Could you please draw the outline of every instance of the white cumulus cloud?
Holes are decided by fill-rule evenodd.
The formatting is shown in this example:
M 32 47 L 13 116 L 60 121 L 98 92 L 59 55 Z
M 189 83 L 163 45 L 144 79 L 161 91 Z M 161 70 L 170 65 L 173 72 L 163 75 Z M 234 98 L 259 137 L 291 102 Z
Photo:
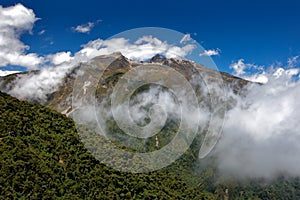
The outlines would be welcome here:
M 76 26 L 77 27 L 72 27 L 73 30 L 80 33 L 89 33 L 91 30 L 95 25 L 96 24 L 92 22 L 88 22 L 88 23 Z
M 234 75 L 240 76 L 239 75 L 245 74 L 245 70 L 246 68 L 250 68 L 254 66 L 251 64 L 246 64 L 244 63 L 244 59 L 239 59 L 237 62 L 230 65 L 230 68 L 234 70 Z
M 78 55 L 83 55 L 89 57 L 87 58 L 92 58 L 96 56 L 110 54 L 114 52 L 121 52 L 125 56 L 130 59 L 139 60 L 143 60 L 148 59 L 152 57 L 157 54 L 161 54 L 166 56 L 167 58 L 178 57 L 184 57 L 192 52 L 195 47 L 195 44 L 187 44 L 183 46 L 178 46 L 170 44 L 165 41 L 162 41 L 157 38 L 150 35 L 151 36 L 144 36 L 139 38 L 135 41 L 131 43 L 128 39 L 122 38 L 114 38 L 106 40 L 99 39 L 91 41 L 86 44 L 81 47 L 83 47 L 80 51 L 75 54 Z
M 9 7 L 5 7 L 0 6 L 0 50 L 1 48 L 0 57 L 0 66 L 13 65 L 23 66 L 29 69 L 35 69 L 44 61 L 43 57 L 38 56 L 36 53 L 31 53 L 27 54 L 26 51 L 30 48 L 19 40 L 22 33 L 31 31 L 36 20 L 38 20 L 32 10 L 27 8 L 20 4 L 17 5 Z
M 64 62 L 69 62 L 74 58 L 71 56 L 71 52 L 69 51 L 67 52 L 59 52 L 55 54 L 49 55 L 47 57 L 49 61 L 55 65 L 58 65 Z
M 265 67 L 249 63 L 245 63 L 244 59 L 240 59 L 236 62 L 230 65 L 230 68 L 233 69 L 233 74 L 247 80 L 254 82 L 262 83 L 266 83 L 269 81 L 270 77 L 274 78 L 278 78 L 284 75 L 289 77 L 293 77 L 294 76 L 299 75 L 299 68 L 296 67 L 298 56 L 293 56 L 295 57 L 288 58 L 287 62 L 285 66 L 271 66 L 267 69 L 263 68 Z
M 219 55 L 221 50 L 219 49 L 214 49 L 216 50 L 213 49 L 211 50 L 204 50 L 204 52 L 199 54 L 199 56 L 215 56 Z

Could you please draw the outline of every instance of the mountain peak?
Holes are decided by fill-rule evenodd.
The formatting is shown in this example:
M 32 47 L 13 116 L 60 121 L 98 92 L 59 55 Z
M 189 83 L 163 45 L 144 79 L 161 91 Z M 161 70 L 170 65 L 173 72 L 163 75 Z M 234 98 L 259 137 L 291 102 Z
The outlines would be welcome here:
M 164 56 L 160 54 L 157 54 L 151 58 L 149 62 L 152 63 L 154 62 L 161 63 L 163 62 L 168 59 Z

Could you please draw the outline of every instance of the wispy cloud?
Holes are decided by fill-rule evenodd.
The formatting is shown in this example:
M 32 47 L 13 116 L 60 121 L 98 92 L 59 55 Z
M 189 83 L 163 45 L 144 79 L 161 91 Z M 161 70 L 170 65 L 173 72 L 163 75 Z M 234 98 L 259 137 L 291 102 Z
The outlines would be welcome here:
M 180 41 L 181 44 L 185 43 L 191 40 L 191 38 L 190 34 L 185 34 Z
M 199 56 L 216 56 L 220 54 L 221 50 L 219 49 L 212 49 L 210 50 L 206 50 L 202 53 L 199 54 Z
M 38 32 L 38 35 L 43 35 L 46 31 L 47 30 L 42 30 Z
M 298 60 L 299 56 L 295 56 L 287 59 L 289 60 L 287 62 L 289 67 L 294 67 L 298 62 Z
M 84 24 L 79 25 L 75 27 L 72 27 L 72 30 L 76 32 L 83 33 L 88 33 L 93 29 L 95 25 L 101 21 L 102 20 L 98 20 L 95 22 L 88 22 Z

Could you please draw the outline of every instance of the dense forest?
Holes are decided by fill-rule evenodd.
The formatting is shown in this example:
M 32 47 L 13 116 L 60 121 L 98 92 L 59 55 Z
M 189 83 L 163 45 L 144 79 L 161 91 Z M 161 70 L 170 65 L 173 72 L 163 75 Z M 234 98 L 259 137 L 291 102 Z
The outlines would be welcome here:
M 197 149 L 197 139 L 183 156 L 169 167 L 154 172 L 138 174 L 125 173 L 114 170 L 102 164 L 97 160 L 86 150 L 81 142 L 72 119 L 40 105 L 18 100 L 0 92 L 0 199 L 130 199 L 259 199 L 300 199 L 300 180 L 281 177 L 271 182 L 260 180 L 240 181 L 222 177 L 214 166 L 213 160 L 208 160 L 206 165 L 197 162 L 194 149 Z

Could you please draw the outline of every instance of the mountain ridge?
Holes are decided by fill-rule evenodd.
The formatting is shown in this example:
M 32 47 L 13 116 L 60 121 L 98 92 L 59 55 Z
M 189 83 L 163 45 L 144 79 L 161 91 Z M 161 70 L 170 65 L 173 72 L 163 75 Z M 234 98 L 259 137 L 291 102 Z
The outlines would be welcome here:
M 114 61 L 109 65 L 109 71 L 105 71 L 111 76 L 121 75 L 125 73 L 129 70 L 134 68 L 140 65 L 153 63 L 165 65 L 170 67 L 176 70 L 183 75 L 186 79 L 190 80 L 194 73 L 196 73 L 195 69 L 196 70 L 200 71 L 200 74 L 204 74 L 208 76 L 208 80 L 213 80 L 217 77 L 221 77 L 222 81 L 224 82 L 225 86 L 231 88 L 235 93 L 240 92 L 242 88 L 250 82 L 248 81 L 224 72 L 220 72 L 213 69 L 206 68 L 204 65 L 198 64 L 193 61 L 179 58 L 172 58 L 168 59 L 163 56 L 159 54 L 155 55 L 147 62 L 141 62 L 130 60 L 128 59 L 119 52 L 116 52 L 109 55 L 102 55 L 95 57 L 88 63 L 80 63 L 73 67 L 70 72 L 66 73 L 63 79 L 54 91 L 48 94 L 45 102 L 38 99 L 31 98 L 30 96 L 24 99 L 20 99 L 45 105 L 60 112 L 67 115 L 69 111 L 72 110 L 72 105 L 71 101 L 72 89 L 76 73 L 80 68 L 85 67 L 91 63 L 98 65 L 104 63 L 99 63 L 99 60 L 109 59 Z M 9 75 L 4 77 L 0 77 L 0 91 L 10 94 L 13 94 L 10 92 L 14 87 L 15 82 L 27 76 L 37 75 L 42 72 L 37 70 L 35 71 L 25 72 L 14 74 Z M 12 95 L 14 96 L 18 98 L 18 95 Z

